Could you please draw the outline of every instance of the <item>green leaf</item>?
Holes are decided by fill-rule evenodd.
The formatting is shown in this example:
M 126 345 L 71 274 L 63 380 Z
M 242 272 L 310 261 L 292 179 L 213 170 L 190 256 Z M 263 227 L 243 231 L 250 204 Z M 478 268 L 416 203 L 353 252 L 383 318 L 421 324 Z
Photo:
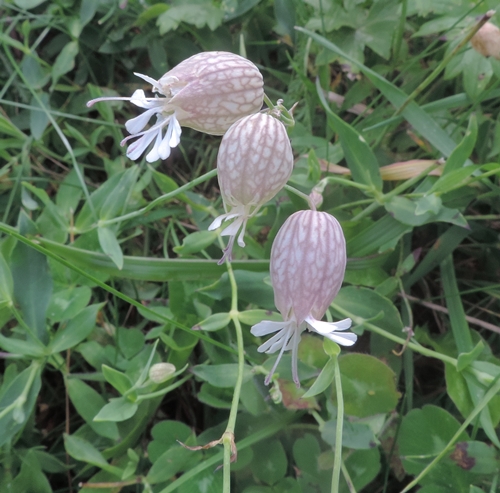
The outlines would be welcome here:
M 35 109 L 30 111 L 30 128 L 31 134 L 35 140 L 39 140 L 42 136 L 49 123 L 49 119 L 47 113 L 39 110 L 44 107 L 48 111 L 50 108 L 49 95 L 45 93 L 42 93 L 37 96 L 39 98 L 32 97 L 31 104 Z M 39 102 L 38 98 L 42 101 L 42 106 Z
M 10 382 L 4 382 L 0 390 L 0 410 L 2 410 L 2 415 L 0 418 L 0 447 L 8 442 L 13 443 L 11 441 L 16 434 L 24 427 L 26 422 L 32 413 L 41 388 L 41 369 L 37 363 L 33 363 L 20 373 Z M 7 410 L 11 406 L 15 405 L 17 400 L 18 405 Z M 21 395 L 25 395 L 23 399 L 19 400 Z
M 23 9 L 27 10 L 32 9 L 40 5 L 46 1 L 47 0 L 14 0 L 15 5 L 20 8 Z
M 67 44 L 64 47 L 58 55 L 52 67 L 52 87 L 54 87 L 61 76 L 67 73 L 73 69 L 75 65 L 75 58 L 78 53 L 79 49 L 77 41 L 72 41 Z
M 10 480 L 8 489 L 18 492 L 53 493 L 53 491 L 47 478 L 42 471 L 40 463 L 38 459 L 36 449 L 32 448 L 23 456 L 19 473 L 14 480 Z
M 381 191 L 383 184 L 378 163 L 375 155 L 363 137 L 352 127 L 346 123 L 331 110 L 325 98 L 323 90 L 319 84 L 319 78 L 316 83 L 317 89 L 317 93 L 328 116 L 328 122 L 331 127 L 339 136 L 347 163 L 351 171 L 354 181 L 358 182 L 378 191 Z
M 123 173 L 116 184 L 112 188 L 107 186 L 107 195 L 100 209 L 99 215 L 101 220 L 104 220 L 114 218 L 124 213 L 126 209 L 129 198 L 137 181 L 139 173 L 139 167 L 133 166 Z
M 252 326 L 265 320 L 272 321 L 283 321 L 283 317 L 279 313 L 266 310 L 256 309 L 251 310 L 246 310 L 242 312 L 238 312 L 238 317 L 241 323 Z
M 45 326 L 46 320 L 46 312 L 50 299 L 52 291 L 52 278 L 50 274 L 46 257 L 23 243 L 19 242 L 11 255 L 11 270 L 14 283 L 14 295 L 16 300 L 20 307 L 25 322 L 31 328 L 42 343 L 48 343 L 48 333 Z M 20 230 L 23 235 L 30 227 L 26 216 L 21 212 L 20 221 Z
M 211 4 L 211 1 L 203 4 L 192 4 L 176 5 L 171 7 L 165 12 L 158 17 L 157 24 L 161 35 L 173 30 L 177 29 L 181 22 L 185 22 L 194 26 L 200 29 L 207 26 L 213 31 L 222 24 L 224 12 L 219 8 Z
M 455 169 L 440 177 L 432 187 L 428 193 L 432 194 L 436 193 L 441 195 L 445 193 L 467 185 L 469 176 L 478 171 L 478 166 L 471 165 L 463 168 Z
M 400 395 L 396 388 L 395 373 L 385 364 L 373 356 L 362 354 L 353 353 L 339 357 L 339 361 L 344 399 L 345 413 L 352 416 L 365 417 L 393 411 L 397 405 Z
M 466 368 L 473 362 L 478 359 L 478 356 L 484 351 L 485 345 L 481 339 L 476 345 L 470 352 L 466 353 L 459 353 L 457 360 L 457 371 L 461 372 Z
M 85 421 L 98 435 L 103 436 L 112 440 L 118 440 L 120 436 L 117 425 L 112 422 L 103 423 L 94 421 L 94 417 L 98 414 L 99 410 L 106 405 L 105 401 L 102 396 L 91 387 L 81 380 L 74 378 L 68 378 L 66 382 L 66 386 L 70 400 L 78 413 Z
M 253 474 L 261 481 L 269 485 L 273 485 L 283 478 L 284 478 L 287 470 L 288 463 L 286 454 L 282 444 L 279 440 L 273 440 L 259 443 L 253 446 L 253 459 L 250 465 Z
M 380 219 L 366 227 L 355 236 L 347 238 L 347 245 L 348 257 L 362 257 L 376 252 L 381 253 L 389 249 L 394 249 L 399 240 L 403 235 L 412 230 L 412 227 L 397 220 L 387 214 Z
M 109 256 L 120 271 L 123 267 L 124 260 L 122 251 L 115 234 L 110 228 L 104 227 L 98 227 L 98 235 L 99 243 L 104 253 Z
M 180 472 L 187 470 L 190 465 L 200 460 L 202 456 L 201 452 L 192 451 L 183 447 L 179 444 L 175 443 L 159 457 L 154 462 L 147 475 L 147 479 L 148 483 L 153 484 L 166 481 L 172 478 Z
M 101 303 L 88 306 L 72 319 L 68 323 L 65 327 L 59 329 L 49 345 L 49 348 L 53 354 L 74 347 L 88 337 L 94 329 L 98 311 L 105 305 Z
M 224 266 L 219 266 L 215 260 L 176 259 L 168 259 L 124 256 L 124 262 L 122 270 L 118 269 L 116 265 L 107 255 L 97 252 L 76 248 L 58 243 L 44 238 L 37 238 L 45 248 L 84 269 L 109 275 L 127 279 L 144 280 L 160 282 L 208 279 L 219 279 L 224 273 L 227 280 L 227 274 Z M 241 270 L 262 273 L 269 273 L 269 260 L 258 260 L 256 261 L 233 261 L 232 265 L 236 275 Z M 269 300 L 267 289 L 261 296 Z M 251 283 L 252 289 L 256 281 Z M 271 292 L 272 288 L 268 287 Z
M 218 235 L 217 231 L 198 231 L 186 236 L 183 240 L 182 245 L 173 248 L 174 252 L 178 253 L 180 255 L 188 255 L 199 252 L 203 250 L 209 246 L 217 239 Z
M 390 199 L 385 205 L 386 210 L 397 220 L 404 224 L 411 226 L 420 226 L 424 224 L 435 222 L 446 222 L 464 227 L 468 227 L 467 222 L 461 213 L 456 209 L 451 209 L 441 205 L 437 214 L 430 209 L 423 213 L 422 201 L 420 204 L 420 213 L 417 214 L 419 203 L 404 197 L 396 196 Z
M 2 254 L 0 252 L 0 302 L 7 302 L 8 305 L 11 305 L 13 301 L 14 283 L 10 269 Z
M 35 187 L 30 184 L 26 182 L 23 182 L 23 187 L 27 189 L 37 197 L 45 205 L 45 210 L 48 214 L 54 225 L 58 228 L 66 232 L 69 226 L 65 218 L 61 214 L 58 209 L 51 200 L 45 190 Z
M 439 182 L 444 177 L 450 172 L 458 169 L 462 167 L 470 156 L 476 143 L 478 131 L 477 119 L 475 114 L 471 114 L 467 130 L 464 137 L 447 159 L 444 167 L 442 176 L 434 186 L 435 188 Z
M 352 422 L 345 420 L 343 424 L 342 437 L 342 446 L 348 448 L 361 450 L 373 448 L 378 442 L 373 430 L 370 428 L 369 424 L 361 422 Z M 336 430 L 337 420 L 330 420 L 325 422 L 321 430 L 321 435 L 322 439 L 333 447 L 335 446 L 336 438 Z
M 153 464 L 155 463 L 161 455 L 169 449 L 177 445 L 177 441 L 190 444 L 195 444 L 194 434 L 191 428 L 185 424 L 179 421 L 169 420 L 165 420 L 155 424 L 151 431 L 152 441 L 149 442 L 147 449 L 149 458 Z
M 192 327 L 193 330 L 216 331 L 221 329 L 227 327 L 230 321 L 231 321 L 231 317 L 229 313 L 217 313 L 210 316 Z
M 333 380 L 335 375 L 335 359 L 331 357 L 322 370 L 320 374 L 308 391 L 303 395 L 303 399 L 317 395 L 321 393 L 329 387 Z
M 105 405 L 93 419 L 96 422 L 102 422 L 106 421 L 115 422 L 119 422 L 124 421 L 132 417 L 137 412 L 138 404 L 129 400 L 125 397 L 121 397 L 117 398 L 112 398 L 109 403 Z
M 216 387 L 223 388 L 230 387 L 234 387 L 236 383 L 238 368 L 238 364 L 221 364 L 217 365 L 197 365 L 192 368 L 192 372 L 198 377 Z M 244 365 L 243 382 L 249 381 L 252 377 L 252 370 L 250 366 Z
M 122 472 L 120 468 L 110 465 L 99 451 L 88 441 L 80 437 L 73 435 L 64 434 L 64 440 L 65 448 L 68 454 L 75 459 L 101 468 L 121 478 Z
M 414 456 L 425 455 L 431 457 L 440 453 L 452 438 L 459 428 L 460 424 L 449 412 L 442 408 L 434 405 L 426 405 L 421 409 L 412 409 L 403 419 L 399 433 L 398 440 L 399 451 L 402 456 Z M 460 441 L 468 440 L 468 435 L 463 431 L 459 438 Z M 407 472 L 415 473 L 420 472 L 412 467 Z
M 0 347 L 5 351 L 12 354 L 18 354 L 30 357 L 43 357 L 46 353 L 46 348 L 40 342 L 36 340 L 26 339 L 21 339 L 12 337 L 8 338 L 0 334 Z
M 462 60 L 463 74 L 463 81 L 465 92 L 473 101 L 481 95 L 490 81 L 493 75 L 493 71 L 491 63 L 488 59 L 473 49 L 469 49 L 464 55 Z
M 80 287 L 70 287 L 54 293 L 51 298 L 47 310 L 47 317 L 53 322 L 60 322 L 64 320 L 70 320 L 80 313 L 89 303 L 91 296 L 91 289 L 87 286 L 82 286 Z
M 122 394 L 126 393 L 132 386 L 132 383 L 129 377 L 125 374 L 117 370 L 106 365 L 102 365 L 102 369 L 103 375 L 107 382 L 109 383 L 117 390 Z

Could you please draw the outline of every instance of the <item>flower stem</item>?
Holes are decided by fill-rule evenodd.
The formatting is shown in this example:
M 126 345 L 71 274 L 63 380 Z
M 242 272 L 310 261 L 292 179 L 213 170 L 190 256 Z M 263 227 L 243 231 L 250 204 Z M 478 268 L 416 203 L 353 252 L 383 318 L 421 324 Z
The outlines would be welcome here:
M 332 475 L 331 493 L 338 493 L 341 467 L 342 463 L 342 438 L 344 414 L 344 405 L 341 381 L 339 364 L 338 363 L 338 356 L 333 356 L 335 367 L 335 383 L 337 402 L 337 412 L 336 433 L 334 457 L 334 463 Z
M 311 210 L 316 210 L 314 203 L 313 203 L 308 195 L 291 186 L 286 184 L 284 187 L 286 190 L 298 196 L 307 202 L 307 203 Z
M 238 372 L 232 400 L 228 422 L 222 440 L 224 448 L 223 469 L 223 493 L 230 493 L 230 466 L 231 462 L 236 460 L 237 451 L 236 450 L 234 433 L 243 379 L 244 365 L 244 349 L 242 328 L 239 320 L 238 303 L 238 295 L 237 286 L 233 270 L 230 262 L 226 261 L 227 270 L 231 287 L 231 306 L 230 315 L 236 331 L 238 359 Z
M 356 325 L 365 327 L 371 331 L 381 335 L 384 337 L 407 347 L 425 356 L 435 358 L 452 365 L 456 368 L 457 364 L 457 359 L 451 357 L 427 348 L 415 342 L 409 342 L 405 339 L 397 336 L 373 324 L 366 320 L 351 313 L 334 303 L 332 303 L 332 307 L 339 313 L 350 318 Z

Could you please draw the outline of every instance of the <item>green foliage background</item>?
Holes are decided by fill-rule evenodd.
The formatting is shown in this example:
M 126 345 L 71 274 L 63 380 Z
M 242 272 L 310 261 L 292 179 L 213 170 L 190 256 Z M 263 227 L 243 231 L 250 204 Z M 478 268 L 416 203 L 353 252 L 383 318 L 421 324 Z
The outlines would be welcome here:
M 0 340 L 2 377 L 0 391 L 0 491 L 16 493 L 81 492 L 223 492 L 222 447 L 187 449 L 219 440 L 225 431 L 239 370 L 235 326 L 242 324 L 245 359 L 235 432 L 238 460 L 231 465 L 231 491 L 244 493 L 406 491 L 415 484 L 423 493 L 498 492 L 499 475 L 500 191 L 499 60 L 481 56 L 465 40 L 482 15 L 497 5 L 492 1 L 366 0 L 179 0 L 170 2 L 93 0 L 17 0 L 0 3 Z M 344 286 L 327 314 L 328 319 L 351 317 L 359 343 L 339 356 L 318 338 L 305 333 L 299 351 L 300 390 L 291 382 L 290 355 L 285 355 L 269 388 L 262 383 L 275 358 L 260 354 L 248 328 L 275 311 L 268 271 L 271 242 L 285 218 L 308 204 L 289 190 L 284 190 L 249 223 L 245 250 L 236 247 L 232 270 L 216 264 L 221 249 L 217 234 L 206 229 L 222 206 L 214 174 L 219 138 L 184 129 L 181 144 L 164 163 L 129 162 L 121 145 L 124 121 L 137 114 L 133 106 L 120 102 L 87 108 L 86 101 L 102 95 L 128 96 L 145 85 L 132 72 L 158 78 L 190 55 L 214 49 L 244 54 L 262 70 L 268 96 L 290 107 L 298 101 L 290 137 L 297 160 L 289 184 L 308 195 L 313 189 L 323 195 L 322 209 L 338 217 L 345 232 L 349 259 Z M 342 473 L 339 488 L 331 478 L 339 437 L 336 418 L 342 407 L 345 413 L 342 436 Z M 161 384 L 148 379 L 149 368 L 160 361 L 174 364 L 177 371 Z M 342 391 L 333 383 L 339 367 Z

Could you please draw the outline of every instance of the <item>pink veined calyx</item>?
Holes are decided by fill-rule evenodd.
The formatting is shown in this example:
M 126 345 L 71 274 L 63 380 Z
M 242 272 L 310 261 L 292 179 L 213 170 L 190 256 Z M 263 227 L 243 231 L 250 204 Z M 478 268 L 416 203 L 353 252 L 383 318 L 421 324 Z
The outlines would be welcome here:
M 208 229 L 214 230 L 220 227 L 224 221 L 233 221 L 220 234 L 230 237 L 219 264 L 232 259 L 232 251 L 235 239 L 241 247 L 245 247 L 244 236 L 247 222 L 263 205 L 274 197 L 286 184 L 292 172 L 294 162 L 292 149 L 285 126 L 279 119 L 281 113 L 272 109 L 270 113 L 262 112 L 242 118 L 232 125 L 223 137 L 219 150 L 217 161 L 218 179 L 225 212 L 214 220 Z
M 283 317 L 283 322 L 262 321 L 251 328 L 251 334 L 259 337 L 276 333 L 258 348 L 259 352 L 274 353 L 279 351 L 277 359 L 265 380 L 268 385 L 285 350 L 292 350 L 292 373 L 294 382 L 300 387 L 298 372 L 298 348 L 302 332 L 306 329 L 319 334 L 341 345 L 350 346 L 356 342 L 358 336 L 351 332 L 344 332 L 351 327 L 351 318 L 332 323 L 321 321 L 340 288 L 344 277 L 346 262 L 346 251 L 345 240 L 341 226 L 333 216 L 325 212 L 309 210 L 296 212 L 287 219 L 279 231 L 273 243 L 270 261 L 270 271 L 276 306 Z
M 125 126 L 130 135 L 121 141 L 122 146 L 131 139 L 137 139 L 127 148 L 127 157 L 135 161 L 153 144 L 146 156 L 148 162 L 168 158 L 172 149 L 180 143 L 181 126 L 189 127 L 208 134 L 221 135 L 235 122 L 242 117 L 258 112 L 262 108 L 264 93 L 262 75 L 256 66 L 250 61 L 240 56 L 226 52 L 204 52 L 186 59 L 164 75 L 158 81 L 146 75 L 136 73 L 134 74 L 152 85 L 155 97 L 147 97 L 142 89 L 136 90 L 131 97 L 103 97 L 91 100 L 87 103 L 89 107 L 101 101 L 126 100 L 145 110 L 142 114 L 126 122 Z M 156 116 L 156 122 L 144 130 L 153 116 Z

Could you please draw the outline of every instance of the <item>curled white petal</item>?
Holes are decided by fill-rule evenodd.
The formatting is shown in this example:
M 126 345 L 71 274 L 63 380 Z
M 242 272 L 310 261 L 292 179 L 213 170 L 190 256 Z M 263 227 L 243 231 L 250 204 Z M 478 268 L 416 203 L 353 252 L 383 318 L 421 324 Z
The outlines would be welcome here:
M 161 92 L 161 87 L 158 81 L 146 75 L 134 72 L 134 76 L 135 75 L 140 78 L 149 83 L 158 91 Z
M 305 320 L 308 328 L 312 331 L 319 333 L 319 334 L 328 338 L 339 344 L 347 346 L 351 346 L 357 341 L 357 335 L 351 332 L 338 334 L 335 332 L 347 330 L 350 327 L 352 322 L 351 319 L 345 319 L 338 322 L 325 322 L 317 320 L 311 316 L 307 316 Z

